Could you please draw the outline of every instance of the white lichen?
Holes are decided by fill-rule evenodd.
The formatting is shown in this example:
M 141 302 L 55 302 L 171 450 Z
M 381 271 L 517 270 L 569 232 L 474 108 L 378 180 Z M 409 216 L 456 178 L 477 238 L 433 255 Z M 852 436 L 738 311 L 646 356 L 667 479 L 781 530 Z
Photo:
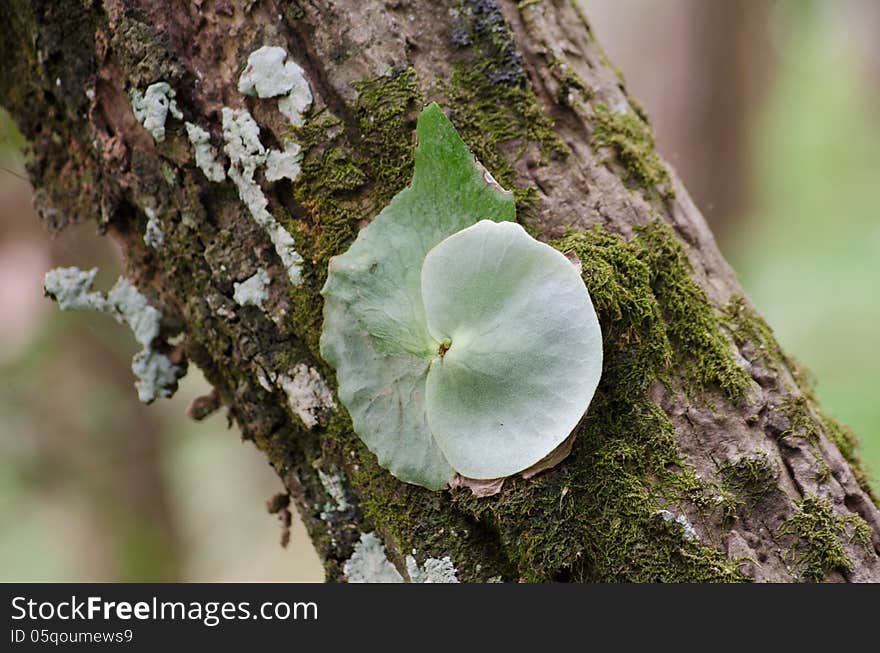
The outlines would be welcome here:
M 302 421 L 307 428 L 311 428 L 318 424 L 319 416 L 327 410 L 336 408 L 336 404 L 331 391 L 317 370 L 301 363 L 292 368 L 293 376 L 281 375 L 278 380 L 282 388 L 287 395 L 290 408 Z
M 217 152 L 210 142 L 210 133 L 195 124 L 190 122 L 186 122 L 185 127 L 190 141 L 193 146 L 196 165 L 205 175 L 208 180 L 215 182 L 222 182 L 226 176 L 223 166 L 219 161 Z
M 135 354 L 132 360 L 132 370 L 136 378 L 135 386 L 138 393 L 139 400 L 144 403 L 150 403 L 158 397 L 168 398 L 172 396 L 178 379 L 180 375 L 180 368 L 174 365 L 167 356 L 151 348 L 145 348 L 139 352 Z
M 288 278 L 293 285 L 301 285 L 303 258 L 296 249 L 294 238 L 274 217 L 269 210 L 269 202 L 256 178 L 256 174 L 260 167 L 265 167 L 265 178 L 269 183 L 285 178 L 295 181 L 301 172 L 302 151 L 300 145 L 292 141 L 287 143 L 283 151 L 265 148 L 260 139 L 260 127 L 247 110 L 224 107 L 221 112 L 224 143 L 223 149 L 230 161 L 228 171 L 224 171 L 210 142 L 210 133 L 192 122 L 185 123 L 187 134 L 193 146 L 196 163 L 210 181 L 220 182 L 228 176 L 235 184 L 240 198 L 257 224 L 263 229 L 271 241 L 285 269 Z M 288 53 L 281 47 L 264 46 L 251 54 L 246 67 L 239 80 L 239 91 L 262 98 L 279 97 L 300 115 L 310 107 L 312 100 L 311 92 L 300 67 L 294 61 L 286 61 Z M 242 305 L 250 304 L 261 306 L 266 297 L 264 275 L 235 285 L 235 300 Z
M 234 300 L 241 306 L 255 306 L 262 309 L 262 304 L 269 297 L 268 289 L 271 280 L 265 269 L 260 268 L 256 273 L 241 283 L 237 282 L 234 283 Z
M 287 178 L 293 181 L 297 179 L 301 172 L 301 168 L 300 163 L 303 157 L 301 147 L 296 142 L 290 142 L 285 145 L 285 151 L 269 150 L 266 161 L 265 177 L 267 181 L 273 182 L 283 178 Z
M 250 54 L 246 66 L 239 79 L 238 89 L 242 94 L 255 95 L 260 98 L 269 98 L 285 95 L 292 90 L 296 82 L 297 77 L 302 77 L 303 71 L 297 64 L 292 61 L 285 62 L 288 55 L 284 48 L 276 46 L 263 46 Z
M 301 127 L 304 122 L 303 115 L 311 106 L 313 99 L 310 87 L 301 67 L 293 61 L 288 59 L 288 54 L 284 48 L 276 46 L 264 46 L 250 54 L 246 67 L 239 79 L 238 87 L 240 92 L 262 98 L 270 98 L 279 97 L 278 102 L 279 111 L 286 116 L 293 125 Z
M 676 515 L 670 511 L 665 509 L 661 509 L 654 514 L 659 515 L 665 522 L 676 522 L 682 527 L 684 537 L 690 541 L 695 541 L 698 539 L 698 535 L 695 529 L 684 515 Z
M 224 106 L 222 113 L 224 138 L 226 142 L 224 149 L 230 159 L 229 176 L 236 185 L 240 199 L 244 202 L 256 223 L 263 228 L 271 240 L 292 284 L 297 286 L 302 282 L 301 269 L 303 259 L 296 249 L 293 237 L 277 222 L 268 209 L 268 200 L 254 177 L 258 168 L 265 163 L 268 155 L 259 138 L 259 127 L 247 110 L 234 110 Z
M 164 233 L 162 230 L 161 225 L 155 212 L 152 208 L 146 208 L 145 212 L 148 218 L 144 236 L 144 242 L 154 249 L 159 249 L 164 242 Z
M 304 114 L 312 104 L 312 96 L 308 86 L 303 89 L 292 93 L 279 99 L 278 104 L 279 111 L 288 118 L 289 121 L 293 126 L 300 127 L 305 123 Z
M 106 300 L 100 292 L 90 292 L 91 286 L 98 271 L 96 267 L 86 272 L 75 267 L 53 269 L 46 273 L 44 280 L 44 290 L 46 294 L 54 299 L 62 310 L 87 310 L 106 311 Z
M 355 545 L 353 554 L 345 564 L 343 569 L 349 583 L 403 583 L 404 579 L 387 557 L 384 545 L 374 532 L 361 534 L 360 541 Z
M 170 397 L 182 372 L 181 368 L 173 364 L 167 356 L 153 349 L 153 342 L 160 334 L 161 313 L 127 280 L 120 277 L 106 297 L 102 293 L 90 290 L 98 269 L 85 272 L 75 267 L 53 269 L 45 274 L 44 289 L 46 294 L 54 298 L 62 310 L 94 310 L 112 315 L 118 322 L 127 324 L 142 348 L 132 359 L 132 369 L 137 380 L 135 384 L 141 401 L 149 404 L 158 397 Z
M 132 89 L 131 96 L 133 110 L 136 118 L 153 137 L 156 142 L 162 142 L 165 138 L 165 124 L 169 111 L 176 119 L 182 119 L 183 115 L 174 100 L 176 93 L 167 82 L 158 82 L 148 86 L 143 94 L 137 89 Z
M 291 234 L 284 229 L 280 224 L 273 220 L 272 224 L 266 226 L 266 231 L 272 241 L 286 271 L 289 279 L 292 285 L 297 286 L 302 283 L 302 267 L 303 259 L 296 249 L 295 242 Z
M 361 534 L 360 541 L 355 545 L 354 552 L 344 566 L 344 572 L 349 583 L 400 583 L 405 582 L 403 577 L 389 560 L 383 543 L 374 532 Z M 406 569 L 411 583 L 459 583 L 456 569 L 449 556 L 439 559 L 429 557 L 421 567 L 412 555 L 407 555 L 406 560 Z
M 154 339 L 159 335 L 161 318 L 161 314 L 155 307 L 150 306 L 146 298 L 140 291 L 124 278 L 120 277 L 107 295 L 107 302 L 113 313 L 119 322 L 128 324 L 138 342 L 145 348 L 149 347 Z
M 351 507 L 347 500 L 344 485 L 344 478 L 338 472 L 326 473 L 322 470 L 318 470 L 318 475 L 323 488 L 332 499 L 332 503 L 328 502 L 324 505 L 321 515 L 321 518 L 326 520 L 332 512 L 343 512 L 347 510 Z
M 406 558 L 407 572 L 412 583 L 459 583 L 457 576 L 457 570 L 452 562 L 450 557 L 446 556 L 441 559 L 431 558 L 426 559 L 424 564 L 420 567 L 413 556 L 409 555 Z
M 266 149 L 261 142 L 259 126 L 248 111 L 244 109 L 235 110 L 225 106 L 221 111 L 223 132 L 225 143 L 224 150 L 230 158 L 231 168 L 237 168 L 252 181 L 253 176 L 258 168 L 265 162 L 266 154 Z

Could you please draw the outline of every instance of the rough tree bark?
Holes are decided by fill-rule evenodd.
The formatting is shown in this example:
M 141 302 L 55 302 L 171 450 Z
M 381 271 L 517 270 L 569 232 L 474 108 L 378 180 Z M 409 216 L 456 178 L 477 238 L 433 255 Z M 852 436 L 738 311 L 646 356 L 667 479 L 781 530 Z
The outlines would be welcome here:
M 113 0 L 74 2 L 4 2 L 0 11 L 0 47 L 6 67 L 0 83 L 0 98 L 30 142 L 29 168 L 41 217 L 51 232 L 88 220 L 119 243 L 126 256 L 125 274 L 164 313 L 161 342 L 182 333 L 175 354 L 201 367 L 246 439 L 264 451 L 303 517 L 331 581 L 379 572 L 414 580 L 439 577 L 470 581 L 708 581 L 880 580 L 880 515 L 855 456 L 853 434 L 821 414 L 805 374 L 783 352 L 749 304 L 687 192 L 654 151 L 650 127 L 574 4 L 566 0 L 202 1 Z M 511 479 L 496 497 L 476 499 L 464 488 L 436 493 L 400 483 L 382 469 L 352 431 L 345 410 L 304 407 L 318 423 L 308 429 L 301 405 L 291 405 L 281 385 L 303 363 L 333 385 L 333 371 L 320 359 L 321 289 L 329 257 L 344 250 L 359 228 L 410 181 L 415 116 L 432 99 L 443 105 L 466 142 L 502 185 L 515 188 L 519 217 L 537 236 L 579 256 L 605 334 L 604 378 L 567 460 L 531 480 Z M 262 143 L 278 148 L 292 138 L 306 153 L 296 181 L 261 182 L 272 214 L 294 238 L 304 260 L 302 284 L 292 286 L 266 233 L 255 222 L 231 181 L 210 182 L 195 164 L 183 122 L 168 115 L 166 140 L 157 143 L 134 116 L 129 94 L 163 80 L 173 88 L 184 119 L 209 130 L 214 147 L 222 147 L 221 109 L 247 107 L 260 125 Z M 272 101 L 243 96 L 236 84 L 249 54 L 263 45 L 281 45 L 304 70 L 315 100 L 303 126 L 293 129 Z M 234 285 L 264 267 L 273 279 L 263 310 L 233 302 Z M 157 216 L 165 241 L 156 249 L 143 242 L 149 214 Z

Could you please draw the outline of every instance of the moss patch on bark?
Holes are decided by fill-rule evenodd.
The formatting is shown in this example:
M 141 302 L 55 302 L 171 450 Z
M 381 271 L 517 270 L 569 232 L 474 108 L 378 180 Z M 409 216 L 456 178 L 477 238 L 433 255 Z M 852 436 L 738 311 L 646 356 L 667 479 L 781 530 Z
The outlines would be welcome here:
M 639 116 L 632 112 L 617 113 L 600 103 L 594 107 L 593 124 L 594 128 L 593 143 L 595 148 L 609 148 L 613 150 L 619 162 L 626 170 L 631 181 L 635 186 L 643 188 L 649 195 L 658 195 L 664 199 L 673 199 L 674 193 L 668 172 L 656 152 L 654 138 L 650 128 Z
M 783 522 L 776 531 L 776 537 L 790 539 L 791 543 L 785 553 L 795 574 L 806 580 L 821 582 L 829 572 L 836 570 L 844 572 L 853 570 L 853 562 L 844 549 L 843 543 L 855 543 L 864 547 L 866 552 L 873 552 L 870 527 L 860 516 L 852 514 L 844 516 L 836 513 L 828 500 L 814 495 L 810 495 L 798 502 L 798 511 Z

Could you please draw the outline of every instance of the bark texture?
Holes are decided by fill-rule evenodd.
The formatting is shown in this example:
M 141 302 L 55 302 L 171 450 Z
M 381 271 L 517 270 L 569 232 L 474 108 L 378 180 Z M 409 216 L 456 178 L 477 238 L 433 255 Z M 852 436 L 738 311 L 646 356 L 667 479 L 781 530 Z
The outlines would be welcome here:
M 63 2 L 5 2 L 0 10 L 0 50 L 7 68 L 0 82 L 0 98 L 30 142 L 29 168 L 40 213 L 50 231 L 87 220 L 118 241 L 126 255 L 126 275 L 164 312 L 160 348 L 201 367 L 244 436 L 265 452 L 303 517 L 331 581 L 362 574 L 364 556 L 381 548 L 404 579 L 628 581 L 880 581 L 880 517 L 856 458 L 853 434 L 821 414 L 805 374 L 782 351 L 746 299 L 702 218 L 673 171 L 657 157 L 647 119 L 631 98 L 574 4 L 566 0 L 210 1 L 115 0 Z M 320 359 L 321 289 L 329 260 L 410 180 L 415 116 L 432 99 L 443 105 L 466 142 L 502 185 L 515 189 L 520 220 L 542 239 L 579 256 L 605 335 L 604 379 L 565 462 L 530 480 L 510 479 L 496 497 L 476 499 L 464 488 L 435 493 L 401 483 L 385 472 L 353 433 L 344 409 L 316 409 L 305 419 L 287 399 L 282 382 L 304 364 L 333 385 L 333 371 Z M 185 120 L 206 128 L 219 151 L 222 108 L 248 108 L 260 125 L 262 143 L 279 149 L 292 138 L 306 153 L 296 181 L 260 182 L 272 214 L 293 237 L 304 260 L 302 284 L 292 285 L 265 231 L 257 225 L 231 181 L 210 182 L 196 165 L 183 121 L 168 116 L 165 141 L 156 142 L 134 116 L 129 94 L 162 80 L 172 87 Z M 263 45 L 281 45 L 304 70 L 315 100 L 303 126 L 293 129 L 271 100 L 243 96 L 236 85 L 249 54 Z M 262 268 L 273 278 L 264 310 L 234 302 L 234 287 Z M 156 249 L 143 241 L 150 214 L 161 224 L 165 241 Z M 166 344 L 181 333 L 182 345 Z

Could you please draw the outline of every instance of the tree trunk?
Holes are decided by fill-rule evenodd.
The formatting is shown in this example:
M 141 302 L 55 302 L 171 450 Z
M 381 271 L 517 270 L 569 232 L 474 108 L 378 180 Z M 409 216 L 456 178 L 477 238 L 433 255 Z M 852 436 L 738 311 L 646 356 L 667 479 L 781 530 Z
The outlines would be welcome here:
M 678 177 L 655 155 L 650 127 L 574 5 L 566 0 L 392 0 L 159 2 L 144 0 L 63 2 L 6 2 L 0 10 L 0 49 L 7 67 L 0 83 L 0 98 L 31 144 L 29 167 L 41 216 L 50 230 L 89 220 L 119 243 L 126 255 L 126 275 L 163 313 L 162 341 L 183 333 L 177 352 L 202 369 L 240 429 L 267 456 L 301 513 L 330 579 L 650 581 L 880 581 L 880 516 L 857 460 L 853 434 L 820 413 L 806 375 L 781 350 L 746 298 Z M 283 383 L 305 364 L 333 386 L 334 373 L 319 356 L 323 284 L 330 256 L 343 252 L 356 234 L 410 180 L 415 116 L 432 99 L 443 107 L 470 148 L 503 186 L 515 189 L 519 219 L 540 238 L 578 256 L 604 332 L 605 362 L 602 381 L 567 460 L 530 480 L 510 479 L 496 497 L 475 498 L 466 488 L 434 492 L 401 483 L 386 472 L 356 436 L 344 408 L 326 410 L 285 395 Z M 168 114 L 165 139 L 157 142 L 133 115 L 130 93 L 167 81 L 186 120 L 209 131 L 214 148 L 222 147 L 221 109 L 247 107 L 260 125 L 263 144 L 277 148 L 292 139 L 306 152 L 297 180 L 260 183 L 273 217 L 292 235 L 303 261 L 301 284 L 291 284 L 276 251 L 230 181 L 211 182 L 195 163 L 184 123 Z M 272 100 L 242 95 L 236 85 L 250 53 L 265 45 L 282 46 L 304 71 L 315 101 L 302 126 L 293 129 Z M 250 277 L 264 267 L 273 281 L 263 309 L 234 302 L 234 284 Z M 165 235 L 161 246 L 146 245 L 143 234 L 152 215 Z

